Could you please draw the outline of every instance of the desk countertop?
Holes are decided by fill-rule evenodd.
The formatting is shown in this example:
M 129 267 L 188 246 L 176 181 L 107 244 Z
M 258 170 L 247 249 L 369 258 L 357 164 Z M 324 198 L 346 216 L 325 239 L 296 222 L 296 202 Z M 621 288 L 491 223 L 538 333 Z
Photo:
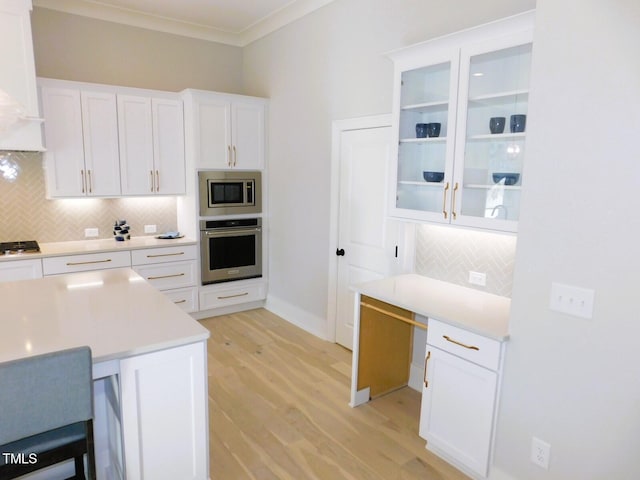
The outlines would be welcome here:
M 352 289 L 362 294 L 406 309 L 422 316 L 434 318 L 458 327 L 501 341 L 508 340 L 508 322 L 511 299 L 415 274 L 405 274 L 355 285 Z
M 82 345 L 91 346 L 94 363 L 156 351 L 205 340 L 210 336 L 207 330 L 129 268 L 122 268 L 47 277 L 40 279 L 0 283 L 0 304 L 2 308 L 0 319 L 0 362 Z

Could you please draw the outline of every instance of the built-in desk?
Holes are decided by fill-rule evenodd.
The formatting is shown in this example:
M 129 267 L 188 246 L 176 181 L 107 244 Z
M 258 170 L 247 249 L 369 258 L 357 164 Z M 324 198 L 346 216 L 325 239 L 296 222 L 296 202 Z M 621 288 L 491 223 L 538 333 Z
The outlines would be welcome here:
M 355 285 L 355 307 L 351 397 L 350 406 L 355 407 L 376 397 L 407 385 L 421 385 L 422 401 L 419 433 L 427 442 L 427 448 L 449 461 L 474 478 L 486 478 L 494 439 L 498 397 L 505 345 L 508 335 L 509 298 L 498 296 L 413 274 L 407 274 Z M 412 365 L 413 336 L 417 329 L 427 329 L 425 349 L 417 383 L 409 379 L 416 369 Z

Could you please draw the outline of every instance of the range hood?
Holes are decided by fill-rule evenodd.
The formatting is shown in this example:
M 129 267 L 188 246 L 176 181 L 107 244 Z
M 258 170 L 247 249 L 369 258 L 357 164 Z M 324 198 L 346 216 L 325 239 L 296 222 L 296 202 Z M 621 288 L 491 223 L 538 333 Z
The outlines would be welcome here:
M 27 116 L 25 108 L 5 91 L 0 88 L 0 150 L 27 151 L 43 151 L 42 138 L 41 119 Z

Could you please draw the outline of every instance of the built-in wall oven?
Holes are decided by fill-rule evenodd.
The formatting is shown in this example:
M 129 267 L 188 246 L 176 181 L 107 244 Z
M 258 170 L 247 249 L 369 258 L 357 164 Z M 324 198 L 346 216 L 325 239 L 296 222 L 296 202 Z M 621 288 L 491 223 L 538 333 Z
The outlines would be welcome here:
M 201 270 L 201 279 L 203 285 L 221 282 L 260 277 L 262 276 L 262 225 L 261 218 L 243 218 L 239 219 L 200 220 Z

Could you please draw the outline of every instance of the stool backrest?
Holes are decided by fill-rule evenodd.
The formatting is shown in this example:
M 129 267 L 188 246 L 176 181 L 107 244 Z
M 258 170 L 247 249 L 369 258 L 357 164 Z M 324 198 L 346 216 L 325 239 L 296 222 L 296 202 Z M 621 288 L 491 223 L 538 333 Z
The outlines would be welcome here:
M 71 349 L 0 363 L 0 445 L 67 425 L 93 418 L 93 391 L 91 351 L 89 347 L 80 347 Z

